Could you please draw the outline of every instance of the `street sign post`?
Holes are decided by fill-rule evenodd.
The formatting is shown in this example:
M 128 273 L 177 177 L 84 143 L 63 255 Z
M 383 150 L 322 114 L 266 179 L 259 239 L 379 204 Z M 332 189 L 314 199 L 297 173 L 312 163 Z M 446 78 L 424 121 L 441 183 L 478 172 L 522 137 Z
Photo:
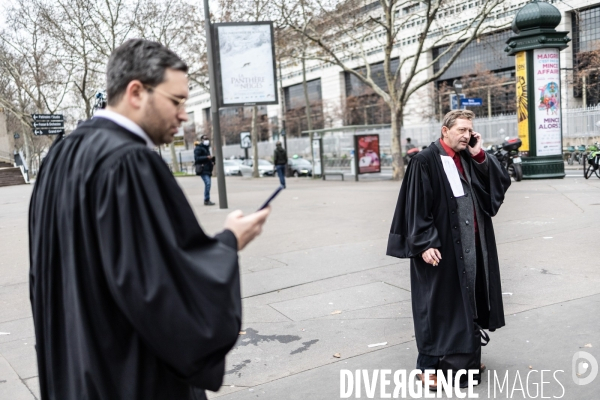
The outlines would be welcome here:
M 33 131 L 34 135 L 38 136 L 41 135 L 65 135 L 64 122 L 64 116 L 61 114 L 32 114 L 33 124 L 32 122 Z

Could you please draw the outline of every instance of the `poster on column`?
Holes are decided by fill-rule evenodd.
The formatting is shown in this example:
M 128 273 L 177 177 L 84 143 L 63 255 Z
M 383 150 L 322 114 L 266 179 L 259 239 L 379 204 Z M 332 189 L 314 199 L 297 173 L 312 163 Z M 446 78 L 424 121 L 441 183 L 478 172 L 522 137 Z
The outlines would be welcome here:
M 215 24 L 216 30 L 219 80 L 221 92 L 221 106 L 225 107 L 230 106 L 257 105 L 277 104 L 277 98 L 273 33 L 272 22 L 245 22 L 243 23 L 223 23 Z
M 534 86 L 537 93 L 533 94 L 532 100 L 536 106 L 536 144 L 537 156 L 543 156 L 558 155 L 562 154 L 561 115 L 559 52 L 559 49 L 536 49 L 533 54 L 534 62 Z
M 529 131 L 528 104 L 527 81 L 526 51 L 522 51 L 515 55 L 516 65 L 516 83 L 517 105 L 518 131 L 518 135 L 522 143 L 520 150 L 523 151 L 530 151 L 529 140 Z

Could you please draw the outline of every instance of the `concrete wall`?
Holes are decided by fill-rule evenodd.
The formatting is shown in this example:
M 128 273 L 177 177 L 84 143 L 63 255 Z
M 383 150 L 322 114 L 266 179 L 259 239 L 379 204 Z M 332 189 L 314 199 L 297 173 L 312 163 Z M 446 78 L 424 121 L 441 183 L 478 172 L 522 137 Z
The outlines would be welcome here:
M 3 109 L 0 109 L 0 161 L 8 161 L 13 162 L 14 139 L 12 135 L 9 134 L 7 127 L 7 116 Z

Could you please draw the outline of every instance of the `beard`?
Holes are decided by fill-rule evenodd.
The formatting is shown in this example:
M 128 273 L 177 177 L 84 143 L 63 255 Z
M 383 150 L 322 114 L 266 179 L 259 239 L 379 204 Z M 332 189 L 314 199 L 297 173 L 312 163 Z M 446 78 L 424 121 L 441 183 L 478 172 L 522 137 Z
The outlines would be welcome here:
M 163 118 L 162 119 L 160 110 L 156 107 L 153 96 L 151 96 L 145 108 L 143 120 L 141 127 L 156 145 L 166 144 L 170 143 L 174 140 L 172 135 L 170 135 L 168 125 Z

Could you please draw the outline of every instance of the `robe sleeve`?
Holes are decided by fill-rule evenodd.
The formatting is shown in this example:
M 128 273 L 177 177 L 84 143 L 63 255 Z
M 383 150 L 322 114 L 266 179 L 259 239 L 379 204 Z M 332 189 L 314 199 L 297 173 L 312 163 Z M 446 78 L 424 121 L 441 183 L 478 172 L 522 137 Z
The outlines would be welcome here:
M 486 154 L 485 166 L 474 161 L 471 163 L 473 172 L 471 178 L 471 183 L 474 190 L 480 206 L 485 213 L 491 217 L 495 216 L 504 200 L 505 194 L 511 183 L 510 177 L 505 169 L 501 165 L 497 159 Z
M 224 357 L 236 342 L 241 325 L 241 302 L 237 250 L 237 241 L 231 231 L 224 231 L 215 238 L 208 237 L 201 229 L 187 200 L 166 166 L 158 156 L 150 150 L 138 148 L 127 152 L 98 173 L 93 185 L 96 230 L 101 249 L 101 259 L 107 284 L 116 303 L 144 342 L 177 376 L 195 386 L 217 391 L 222 382 L 224 371 Z
M 434 197 L 431 185 L 430 172 L 428 165 L 422 157 L 416 156 L 409 164 L 402 184 L 388 240 L 387 255 L 399 258 L 406 258 L 419 257 L 427 248 L 441 248 L 441 241 L 434 223 L 434 219 L 432 210 Z

